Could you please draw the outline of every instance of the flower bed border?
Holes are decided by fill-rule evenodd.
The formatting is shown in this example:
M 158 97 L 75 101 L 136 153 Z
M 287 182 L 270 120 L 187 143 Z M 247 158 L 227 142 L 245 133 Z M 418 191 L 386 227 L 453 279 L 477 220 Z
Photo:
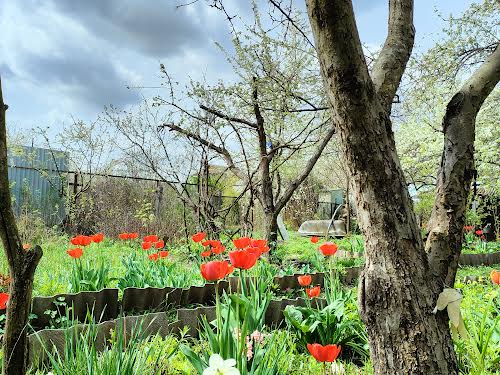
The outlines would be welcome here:
M 459 260 L 459 264 L 465 266 L 490 266 L 496 264 L 500 264 L 500 252 L 496 252 L 494 253 L 475 254 L 463 253 L 461 254 Z
M 201 306 L 193 309 L 181 308 L 177 309 L 177 319 L 170 322 L 165 312 L 152 313 L 141 315 L 127 316 L 102 322 L 96 325 L 97 332 L 95 342 L 97 352 L 102 352 L 109 343 L 113 333 L 120 323 L 126 342 L 130 339 L 134 327 L 141 326 L 140 337 L 144 339 L 158 334 L 163 338 L 170 334 L 177 334 L 185 327 L 189 327 L 187 334 L 193 337 L 197 337 L 201 327 L 200 318 L 204 315 L 210 322 L 216 318 L 216 306 Z M 29 335 L 29 363 L 33 365 L 48 361 L 48 357 L 44 348 L 50 347 L 58 351 L 60 355 L 64 357 L 64 348 L 66 341 L 66 336 L 73 331 L 78 334 L 87 328 L 89 324 L 79 324 L 65 329 L 45 329 Z M 302 297 L 293 299 L 271 300 L 265 314 L 265 324 L 269 327 L 278 327 L 283 325 L 285 321 L 283 312 L 287 305 L 305 306 L 306 302 Z M 322 305 L 325 301 L 320 299 L 313 301 Z

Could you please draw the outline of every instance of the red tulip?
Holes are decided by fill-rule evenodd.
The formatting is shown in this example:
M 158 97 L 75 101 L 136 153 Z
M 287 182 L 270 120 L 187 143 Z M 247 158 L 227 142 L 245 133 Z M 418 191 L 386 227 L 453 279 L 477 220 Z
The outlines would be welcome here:
M 242 237 L 238 239 L 234 239 L 233 242 L 234 246 L 239 249 L 242 249 L 249 246 L 251 242 L 251 239 L 248 237 Z
M 207 250 L 201 253 L 202 258 L 203 257 L 208 257 L 212 254 L 211 250 Z
M 312 279 L 311 275 L 304 275 L 302 276 L 298 276 L 298 281 L 301 286 L 309 286 L 311 284 L 312 280 Z
M 212 261 L 201 264 L 200 269 L 202 276 L 208 281 L 214 281 L 222 279 L 232 272 L 235 269 L 229 265 L 227 261 Z
M 23 244 L 23 249 L 25 250 L 29 250 L 31 248 L 31 244 L 27 243 L 25 244 Z
M 192 240 L 195 242 L 201 242 L 206 236 L 207 235 L 203 232 L 198 232 L 192 236 Z
M 8 300 L 9 300 L 9 294 L 5 293 L 0 293 L 0 310 L 2 310 L 6 309 Z
M 79 236 L 76 236 L 70 239 L 71 244 L 75 245 L 76 246 L 80 245 L 80 240 Z
M 104 234 L 102 233 L 96 233 L 98 234 L 94 234 L 91 238 L 94 243 L 98 243 L 102 242 L 104 238 Z
M 477 230 L 476 229 L 475 234 L 479 236 L 482 235 L 483 235 L 483 231 L 481 230 Z
M 245 250 L 235 250 L 237 251 L 230 252 L 229 255 L 231 263 L 234 267 L 241 269 L 249 269 L 255 265 L 258 258 L 254 253 L 249 252 Z
M 314 343 L 316 344 L 307 344 L 308 350 L 315 359 L 320 362 L 334 362 L 337 358 L 340 353 L 341 349 L 341 345 L 326 345 L 324 346 L 320 344 Z
M 211 240 L 206 240 L 202 242 L 201 243 L 203 247 L 206 247 L 211 245 Z
M 150 254 L 149 257 L 149 259 L 153 261 L 157 261 L 159 256 L 159 254 L 155 253 L 154 254 Z
M 250 246 L 253 247 L 257 247 L 262 248 L 267 247 L 267 240 L 263 239 L 251 239 Z
M 135 232 L 131 233 L 128 233 L 128 238 L 131 239 L 137 239 L 139 237 L 139 233 Z
M 150 242 L 143 242 L 142 244 L 142 248 L 143 250 L 147 250 L 151 249 L 152 245 L 152 243 Z
M 83 254 L 83 250 L 80 248 L 74 248 L 66 251 L 68 255 L 69 255 L 73 258 L 77 259 L 80 258 Z
M 209 244 L 212 247 L 222 247 L 222 245 L 221 241 L 217 240 L 208 240 Z
M 262 253 L 262 249 L 258 247 L 254 247 L 252 246 L 244 250 L 246 251 L 256 255 L 257 259 L 258 258 L 260 257 Z
M 87 246 L 91 244 L 92 242 L 92 237 L 80 235 L 78 235 L 74 237 L 69 241 L 74 245 L 77 246 Z
M 468 226 L 464 226 L 464 229 L 469 232 L 472 231 L 473 227 L 472 225 Z
M 156 241 L 155 246 L 158 250 L 159 249 L 163 248 L 165 245 L 164 241 L 162 240 L 161 240 L 157 242 Z
M 494 284 L 500 285 L 500 272 L 495 270 L 493 270 L 490 274 L 491 279 Z
M 315 244 L 318 243 L 319 239 L 319 237 L 315 236 L 314 236 L 310 238 L 311 243 Z
M 220 245 L 221 246 L 212 247 L 211 250 L 214 254 L 220 254 L 224 252 L 226 248 L 224 246 Z
M 312 298 L 318 297 L 320 294 L 320 286 L 315 286 L 317 287 L 314 287 L 306 289 L 306 292 L 309 297 Z
M 127 233 L 120 233 L 118 236 L 120 240 L 125 240 L 129 239 L 129 234 Z
M 335 243 L 329 242 L 325 242 L 327 243 L 323 243 L 319 248 L 323 254 L 323 255 L 328 256 L 334 256 L 338 249 L 338 247 Z
M 168 257 L 169 253 L 170 252 L 163 250 L 165 251 L 159 251 L 159 254 L 160 258 L 164 258 Z
M 159 240 L 158 237 L 159 236 L 153 235 L 149 235 L 144 237 L 144 242 L 157 242 Z

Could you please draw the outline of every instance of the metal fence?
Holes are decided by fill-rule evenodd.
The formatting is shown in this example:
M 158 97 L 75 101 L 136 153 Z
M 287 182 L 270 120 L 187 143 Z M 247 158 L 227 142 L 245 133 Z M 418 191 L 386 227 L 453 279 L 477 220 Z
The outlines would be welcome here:
M 13 208 L 15 213 L 19 215 L 24 211 L 37 211 L 44 219 L 49 224 L 54 224 L 59 222 L 65 217 L 65 181 L 62 180 L 60 172 L 67 172 L 69 164 L 68 157 L 66 152 L 48 150 L 48 149 L 25 146 L 15 146 L 8 149 L 8 174 L 13 202 Z

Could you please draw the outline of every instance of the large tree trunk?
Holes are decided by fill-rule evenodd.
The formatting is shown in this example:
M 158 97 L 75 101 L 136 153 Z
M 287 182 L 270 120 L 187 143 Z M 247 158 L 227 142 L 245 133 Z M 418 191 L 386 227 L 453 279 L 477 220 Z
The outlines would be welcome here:
M 391 104 L 413 44 L 412 1 L 390 1 L 390 34 L 380 58 L 384 65 L 375 65 L 372 81 L 369 75 L 356 26 L 351 2 L 346 0 L 307 0 L 308 12 L 315 39 L 323 77 L 333 112 L 333 120 L 337 124 L 341 149 L 349 170 L 356 199 L 359 223 L 365 236 L 366 264 L 360 280 L 359 303 L 362 318 L 367 328 L 373 365 L 376 374 L 458 374 L 453 347 L 448 327 L 440 322 L 447 318 L 442 314 L 431 314 L 441 288 L 429 278 L 429 266 L 403 173 L 396 152 L 389 114 Z M 387 79 L 389 74 L 396 74 L 396 78 Z M 388 47 L 393 48 L 392 53 L 385 53 Z
M 0 235 L 8 262 L 12 281 L 10 287 L 10 296 L 7 308 L 7 317 L 5 331 L 3 337 L 3 373 L 10 375 L 22 375 L 26 373 L 27 365 L 27 327 L 30 310 L 34 275 L 36 267 L 42 255 L 40 247 L 36 246 L 32 249 L 25 251 L 20 238 L 11 205 L 11 200 L 8 177 L 6 131 L 5 112 L 7 108 L 3 101 L 0 79 Z

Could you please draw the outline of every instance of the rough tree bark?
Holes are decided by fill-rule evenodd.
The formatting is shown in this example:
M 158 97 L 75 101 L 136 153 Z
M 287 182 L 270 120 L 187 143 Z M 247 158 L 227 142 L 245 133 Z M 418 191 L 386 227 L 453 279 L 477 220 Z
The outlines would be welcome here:
M 42 249 L 38 245 L 29 250 L 24 250 L 21 242 L 12 208 L 8 177 L 6 131 L 6 118 L 5 113 L 8 107 L 4 104 L 3 99 L 0 80 L 0 235 L 8 262 L 12 281 L 10 285 L 5 332 L 3 336 L 3 373 L 10 375 L 21 375 L 26 373 L 27 367 L 27 335 L 26 328 L 30 311 L 34 274 L 42 254 Z
M 433 211 L 428 225 L 429 233 L 426 244 L 432 269 L 433 276 L 439 280 L 443 286 L 453 286 L 459 259 L 461 253 L 466 206 L 472 179 L 475 172 L 474 161 L 475 120 L 483 102 L 495 87 L 500 78 L 500 47 L 497 46 L 495 50 L 474 74 L 467 81 L 448 103 L 442 125 L 444 136 L 444 145 L 438 177 L 435 201 Z
M 365 236 L 366 264 L 360 279 L 359 304 L 362 318 L 367 328 L 373 365 L 376 374 L 457 374 L 458 370 L 446 315 L 432 313 L 438 294 L 443 288 L 442 278 L 432 277 L 443 273 L 453 283 L 454 273 L 450 275 L 447 262 L 457 254 L 442 253 L 448 238 L 436 245 L 434 256 L 427 257 L 403 174 L 396 151 L 390 118 L 391 102 L 396 92 L 413 46 L 413 0 L 389 0 L 389 34 L 370 77 L 356 27 L 351 0 L 306 0 L 309 18 L 315 38 L 322 74 L 329 99 L 333 109 L 333 121 L 337 124 L 341 149 L 352 179 L 360 226 Z M 435 222 L 439 223 L 443 210 L 457 210 L 459 217 L 465 208 L 465 199 L 454 201 L 449 198 L 458 189 L 463 197 L 466 193 L 471 164 L 473 128 L 462 126 L 463 122 L 473 123 L 478 109 L 484 99 L 495 84 L 495 69 L 485 64 L 477 73 L 482 79 L 474 79 L 450 102 L 444 123 L 448 133 L 443 155 L 442 182 L 442 197 L 437 197 Z M 468 134 L 463 146 L 456 152 L 451 150 L 463 133 Z M 456 175 L 449 173 L 455 169 L 463 169 Z M 442 237 L 435 228 L 434 237 Z M 436 260 L 442 260 L 442 264 L 436 265 Z M 498 61 L 498 55 L 492 59 Z

